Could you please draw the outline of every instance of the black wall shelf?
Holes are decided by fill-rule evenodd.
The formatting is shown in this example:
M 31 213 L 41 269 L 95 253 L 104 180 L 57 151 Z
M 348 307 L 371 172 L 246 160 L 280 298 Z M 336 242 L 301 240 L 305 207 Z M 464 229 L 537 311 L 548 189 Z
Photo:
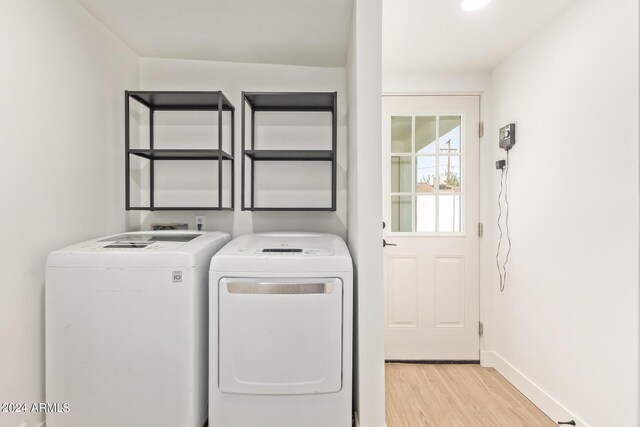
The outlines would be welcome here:
M 334 152 L 331 150 L 245 150 L 246 155 L 253 160 L 276 161 L 331 161 L 334 157 Z
M 336 105 L 336 92 L 247 92 L 243 92 L 243 98 L 251 107 L 253 111 L 298 111 L 296 112 L 306 111 L 310 112 L 317 111 L 333 112 Z
M 139 91 L 133 92 L 129 91 L 129 96 L 149 108 L 155 110 L 190 111 L 216 111 L 220 109 L 223 111 L 233 111 L 234 107 L 224 95 L 221 91 L 207 92 L 185 92 L 163 91 Z
M 242 210 L 257 211 L 336 211 L 337 165 L 337 92 L 242 92 L 242 193 L 241 197 Z M 302 161 L 325 162 L 331 162 L 331 206 L 303 207 L 275 206 L 267 207 L 255 205 L 255 163 L 260 161 L 285 161 L 298 162 Z M 330 149 L 324 150 L 310 150 L 256 149 L 255 124 L 255 112 L 325 112 L 331 114 L 331 134 Z M 245 127 L 245 106 L 248 106 L 250 113 L 250 138 L 247 142 Z M 250 179 L 245 179 L 246 163 L 249 163 Z M 244 201 L 248 185 L 250 198 L 248 204 Z
M 191 92 L 156 91 L 125 91 L 125 154 L 126 210 L 145 211 L 221 210 L 234 210 L 234 159 L 233 155 L 235 144 L 234 132 L 235 114 L 235 108 L 221 91 Z M 214 206 L 155 206 L 155 161 L 174 161 L 176 160 L 211 161 L 217 161 L 218 167 L 217 187 L 218 191 L 218 203 Z M 162 149 L 154 148 L 154 111 L 208 111 L 217 112 L 217 125 L 218 147 L 203 149 L 184 149 L 180 148 Z M 137 156 L 149 160 L 149 204 L 145 206 L 132 206 L 131 199 L 131 156 Z M 136 101 L 149 110 L 149 148 L 130 148 L 130 104 L 131 100 Z M 230 138 L 231 154 L 222 150 L 222 132 L 223 112 L 230 112 Z M 223 206 L 223 162 L 230 162 L 230 202 L 228 206 Z
M 229 154 L 222 150 L 216 149 L 136 149 L 130 149 L 128 153 L 152 160 L 217 160 L 220 155 L 222 155 L 222 160 L 233 160 L 233 157 Z

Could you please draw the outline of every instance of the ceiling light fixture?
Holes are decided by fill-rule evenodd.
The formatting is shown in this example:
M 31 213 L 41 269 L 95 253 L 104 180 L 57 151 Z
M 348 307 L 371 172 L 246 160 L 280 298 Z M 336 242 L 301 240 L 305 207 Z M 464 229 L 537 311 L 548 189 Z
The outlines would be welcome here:
M 486 6 L 492 1 L 490 0 L 462 0 L 460 5 L 463 10 L 469 11 L 473 11 L 478 10 L 485 7 Z

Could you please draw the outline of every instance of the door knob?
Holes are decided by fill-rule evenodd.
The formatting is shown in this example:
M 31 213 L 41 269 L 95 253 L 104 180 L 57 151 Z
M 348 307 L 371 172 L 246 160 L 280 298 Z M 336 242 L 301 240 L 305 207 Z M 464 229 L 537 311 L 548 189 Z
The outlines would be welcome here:
M 390 246 L 397 246 L 397 244 L 395 244 L 387 243 L 385 239 L 383 239 L 383 247 Z

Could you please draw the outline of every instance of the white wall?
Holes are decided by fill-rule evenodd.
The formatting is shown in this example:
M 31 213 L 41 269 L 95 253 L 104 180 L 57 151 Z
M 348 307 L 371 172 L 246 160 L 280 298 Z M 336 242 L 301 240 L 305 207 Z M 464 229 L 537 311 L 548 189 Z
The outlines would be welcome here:
M 510 219 L 513 248 L 508 269 L 509 279 L 504 293 L 498 293 L 497 276 L 494 276 L 494 355 L 496 367 L 553 418 L 562 421 L 573 418 L 583 426 L 639 426 L 638 411 L 638 82 L 638 0 L 580 0 L 493 71 L 493 110 L 494 136 L 500 126 L 514 121 L 517 126 L 517 142 L 510 155 Z M 495 175 L 493 195 L 497 195 L 499 174 Z M 495 151 L 495 159 L 504 158 L 504 152 Z
M 493 148 L 497 140 L 492 130 L 491 119 L 491 72 L 434 74 L 427 71 L 413 70 L 402 71 L 396 70 L 384 70 L 382 79 L 383 95 L 479 95 L 481 99 L 480 112 L 480 120 L 484 123 L 485 129 L 484 135 L 480 140 L 480 196 L 479 217 L 484 226 L 484 237 L 480 241 L 480 319 L 483 323 L 484 331 L 480 346 L 481 350 L 492 348 L 492 284 L 494 263 L 492 259 L 493 246 L 491 238 L 493 231 L 493 209 L 494 205 L 493 188 L 493 178 L 495 171 L 493 158 L 494 154 Z
M 384 383 L 383 308 L 384 307 L 382 273 L 382 209 L 380 188 L 381 184 L 381 46 L 381 0 L 355 0 L 347 67 L 349 94 L 349 130 L 348 225 L 348 244 L 354 259 L 356 283 L 356 353 L 354 407 L 358 414 L 360 427 L 381 427 L 385 425 Z
M 0 265 L 3 275 L 0 286 L 0 402 L 44 402 L 44 321 L 43 289 L 45 260 L 48 252 L 74 242 L 125 229 L 123 188 L 124 180 L 122 135 L 123 123 L 123 89 L 137 87 L 139 76 L 137 57 L 73 0 L 3 1 L 0 16 L 0 51 L 3 59 L 0 69 L 0 145 L 0 185 L 2 197 L 0 216 L 3 244 L 0 250 Z M 0 413 L 0 427 L 36 426 L 42 418 L 41 414 L 12 414 Z
M 236 172 L 235 176 L 236 210 L 232 212 L 207 212 L 207 229 L 225 231 L 237 236 L 254 232 L 286 230 L 291 231 L 310 231 L 334 233 L 346 238 L 347 218 L 346 184 L 347 176 L 347 138 L 346 109 L 347 103 L 346 72 L 345 68 L 327 68 L 281 65 L 236 63 L 169 59 L 141 58 L 141 90 L 221 90 L 236 108 Z M 240 207 L 241 181 L 241 91 L 338 91 L 338 135 L 337 212 L 241 212 Z M 194 229 L 194 214 L 200 212 L 153 212 L 142 216 L 141 226 L 145 228 L 156 222 L 184 222 Z

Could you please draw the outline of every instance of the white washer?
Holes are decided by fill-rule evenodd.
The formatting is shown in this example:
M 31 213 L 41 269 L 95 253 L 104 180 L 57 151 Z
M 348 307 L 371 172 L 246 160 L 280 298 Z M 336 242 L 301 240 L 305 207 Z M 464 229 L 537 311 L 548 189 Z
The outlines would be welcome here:
M 121 234 L 77 244 L 50 254 L 47 261 L 45 293 L 46 329 L 46 402 L 68 404 L 68 412 L 48 413 L 46 422 L 48 427 L 177 427 L 202 427 L 207 415 L 207 343 L 208 269 L 211 257 L 230 239 L 227 233 L 159 231 Z
M 210 331 L 209 425 L 213 427 L 350 427 L 352 419 L 352 336 L 353 296 L 352 261 L 344 241 L 336 235 L 304 233 L 266 233 L 242 236 L 232 241 L 212 258 L 210 273 Z

